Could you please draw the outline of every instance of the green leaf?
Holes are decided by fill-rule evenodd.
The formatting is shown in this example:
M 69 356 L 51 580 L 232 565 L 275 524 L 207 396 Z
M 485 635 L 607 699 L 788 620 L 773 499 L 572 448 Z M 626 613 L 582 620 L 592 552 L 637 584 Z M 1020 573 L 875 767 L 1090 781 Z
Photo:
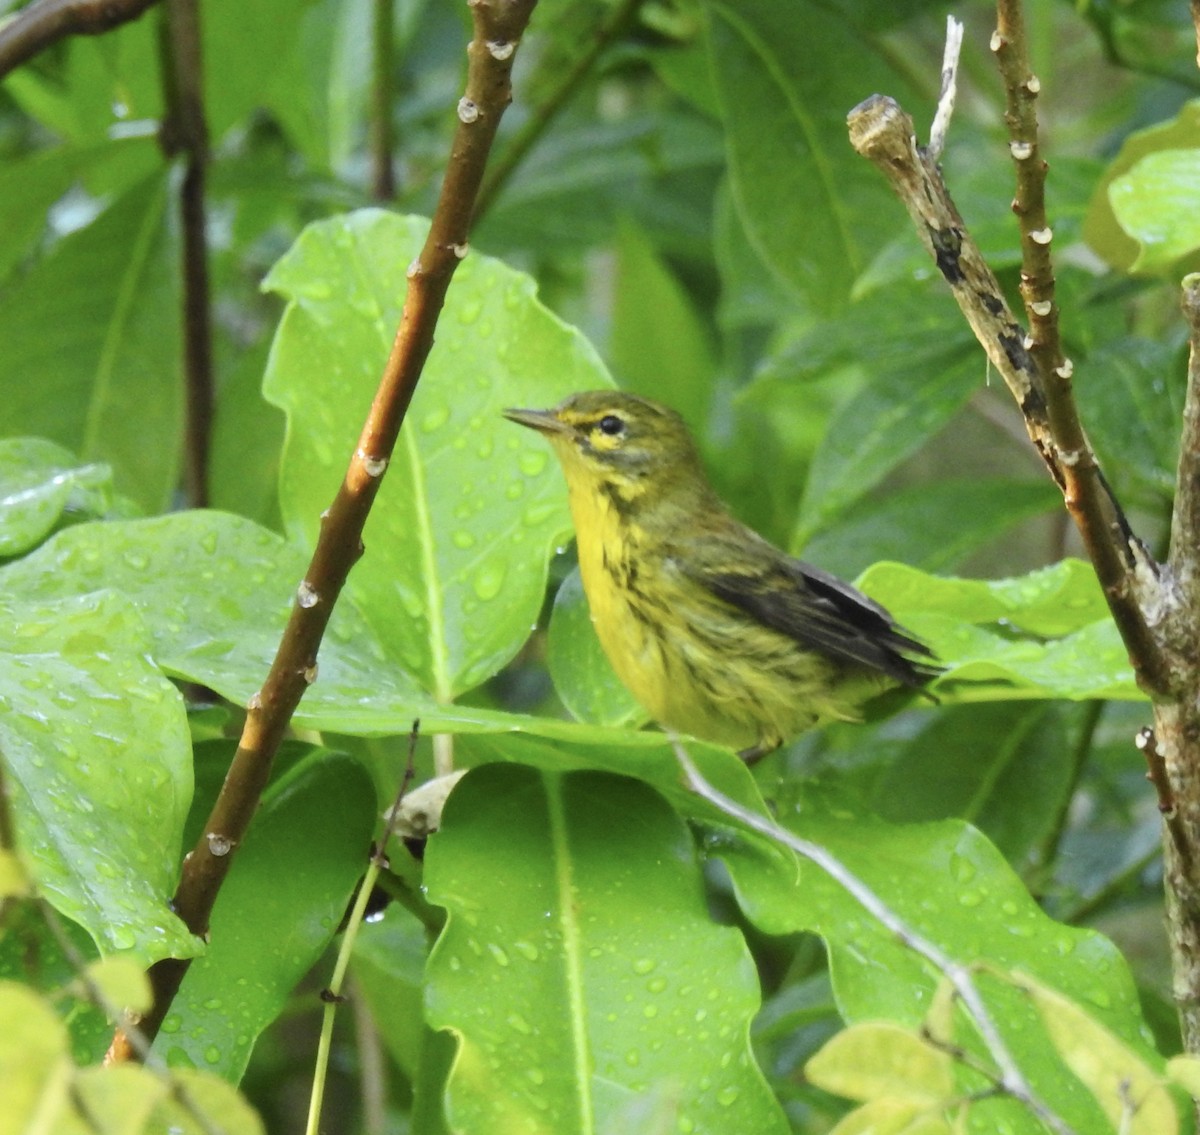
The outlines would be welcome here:
M 803 546 L 811 534 L 823 527 L 882 480 L 890 470 L 915 451 L 954 416 L 981 385 L 984 362 L 975 352 L 952 343 L 949 347 L 936 344 L 915 355 L 902 356 L 873 375 L 867 384 L 838 408 L 813 459 L 792 542 L 795 547 Z
M 110 134 L 129 128 L 145 130 L 144 122 L 158 122 L 163 116 L 162 93 L 156 37 L 156 19 L 152 17 L 125 22 L 99 35 L 70 36 L 63 45 L 64 63 L 48 72 L 39 67 L 20 67 L 5 77 L 5 90 L 32 116 L 55 133 L 77 143 L 111 143 Z
M 859 578 L 858 585 L 928 643 L 946 670 L 937 683 L 938 696 L 958 702 L 1037 697 L 1143 699 L 1119 636 L 1090 565 L 1070 559 L 1019 578 L 992 581 L 940 578 L 897 564 L 876 564 Z
M 604 653 L 592 623 L 578 568 L 566 577 L 556 593 L 547 635 L 547 665 L 557 693 L 569 712 L 580 721 L 614 726 L 643 724 L 648 716 L 617 677 Z
M 201 946 L 168 908 L 180 854 L 180 834 L 192 791 L 189 741 L 183 703 L 176 690 L 147 659 L 147 634 L 138 613 L 118 594 L 101 592 L 55 602 L 11 601 L 0 620 L 0 750 L 4 753 L 20 848 L 40 890 L 57 910 L 84 926 L 104 954 L 132 949 L 145 964 L 167 956 L 191 957 Z M 137 809 L 130 808 L 131 787 L 137 792 Z
M 107 1016 L 84 995 L 77 980 L 80 964 L 94 961 L 99 955 L 90 935 L 75 922 L 60 919 L 61 941 L 50 931 L 43 908 L 37 903 L 10 903 L 6 905 L 4 934 L 0 934 L 0 981 L 18 981 L 23 985 L 53 999 L 59 1015 L 68 1025 L 71 1049 L 76 1061 L 81 1064 L 100 1060 L 111 1042 L 114 1028 Z M 6 1027 L 0 1012 L 0 1036 Z
M 572 392 L 611 384 L 588 342 L 537 303 L 531 278 L 474 253 L 459 268 L 438 326 L 438 337 L 363 538 L 369 551 L 348 582 L 347 595 L 369 613 L 379 642 L 440 701 L 450 700 L 496 672 L 523 645 L 543 600 L 549 552 L 569 533 L 564 484 L 544 442 L 500 416 L 505 406 L 547 406 Z M 288 414 L 288 438 L 283 462 L 281 504 L 288 530 L 303 544 L 315 541 L 320 512 L 333 497 L 354 447 L 396 329 L 406 286 L 405 271 L 424 241 L 426 221 L 366 211 L 310 226 L 268 276 L 267 285 L 287 296 L 288 305 L 273 347 L 264 390 Z
M 224 377 L 214 415 L 209 478 L 209 503 L 214 508 L 236 513 L 271 528 L 280 529 L 278 498 L 279 458 L 284 436 L 284 417 L 262 398 L 261 380 L 267 354 L 265 342 L 260 348 L 243 352 Z
M 829 527 L 818 530 L 800 549 L 805 558 L 838 575 L 852 576 L 876 561 L 895 560 L 929 572 L 951 570 L 971 553 L 1003 536 L 1013 525 L 1061 506 L 1061 497 L 1048 482 L 1016 481 L 1003 478 L 980 478 L 969 480 L 951 479 L 917 485 L 882 497 L 861 501 L 844 510 Z
M 270 92 L 277 75 L 284 70 L 296 51 L 300 29 L 307 12 L 314 7 L 314 0 L 263 0 L 249 7 L 238 0 L 206 0 L 201 26 L 203 38 L 201 55 L 204 65 L 205 111 L 209 132 L 217 140 L 233 125 L 243 121 L 255 110 L 270 105 Z
M 1125 230 L 1115 214 L 1110 190 L 1114 183 L 1145 159 L 1164 151 L 1176 153 L 1200 147 L 1200 100 L 1194 100 L 1183 105 L 1176 117 L 1132 133 L 1126 137 L 1117 156 L 1095 188 L 1084 223 L 1083 235 L 1094 250 L 1114 267 L 1127 271 L 1144 252 L 1136 239 Z
M 664 263 L 646 234 L 626 221 L 618 230 L 614 309 L 609 352 L 614 372 L 623 388 L 661 401 L 677 409 L 699 437 L 707 420 L 717 366 L 708 328 L 700 319 L 686 293 Z
M 933 576 L 899 564 L 875 564 L 857 582 L 888 607 L 900 610 L 925 610 L 976 624 L 1001 622 L 1038 637 L 1059 637 L 1086 628 L 1108 616 L 1108 608 L 1090 563 L 1070 558 L 1022 576 L 997 580 L 978 580 Z
M 105 461 L 113 467 L 115 488 L 151 512 L 163 509 L 175 487 L 178 466 L 181 407 L 179 376 L 179 320 L 174 245 L 167 221 L 166 173 L 160 173 L 128 190 L 91 224 L 63 238 L 51 253 L 8 291 L 0 311 L 0 341 L 5 342 L 8 389 L 0 405 L 0 433 L 45 436 L 74 451 L 86 463 Z
M 1024 992 L 1032 999 L 1059 1054 L 1099 1102 L 1113 1128 L 1125 1135 L 1158 1135 L 1179 1130 L 1180 1119 L 1171 1095 L 1161 1075 L 1145 1056 L 1120 1039 L 1094 1015 L 1069 998 L 1040 981 L 1018 974 L 1017 979 Z
M 903 102 L 908 86 L 875 52 L 870 38 L 845 17 L 815 3 L 778 4 L 770 0 L 740 0 L 738 4 L 708 2 L 713 73 L 725 121 L 729 166 L 737 205 L 760 257 L 816 310 L 827 312 L 842 306 L 873 251 L 882 246 L 900 222 L 901 212 L 876 172 L 854 154 L 847 141 L 845 114 L 878 83 Z
M 278 1016 L 290 995 L 332 939 L 365 866 L 377 803 L 370 777 L 357 763 L 340 753 L 317 749 L 270 786 L 213 913 L 208 951 L 190 967 L 154 1047 L 172 1066 L 198 1067 L 218 1074 L 234 1083 L 240 1080 L 259 1034 Z
M 116 177 L 117 185 L 125 185 L 144 176 L 161 165 L 161 158 L 151 138 L 136 138 L 114 142 L 109 140 L 94 146 L 62 146 L 17 158 L 9 156 L 0 170 L 0 214 L 7 220 L 0 230 L 0 280 L 5 280 L 31 253 L 47 228 L 49 211 L 82 175 L 90 183 Z M 113 187 L 106 184 L 93 188 L 94 193 L 105 187 L 111 192 Z
M 1132 980 L 1119 951 L 1099 935 L 1053 922 L 1035 902 L 997 850 L 977 831 L 958 821 L 896 827 L 858 813 L 816 791 L 787 813 L 787 826 L 841 862 L 911 930 L 934 943 L 955 962 L 970 969 L 993 1018 L 1034 1089 L 1078 1131 L 1102 1131 L 1099 1109 L 1058 1057 L 1048 1037 L 1037 1027 L 1037 1012 L 1009 983 L 986 979 L 979 967 L 1008 972 L 1019 968 L 1068 997 L 1093 1005 L 1098 1019 L 1140 1054 L 1153 1051 Z M 724 840 L 713 848 L 728 866 L 742 907 L 757 927 L 772 935 L 811 930 L 825 938 L 839 1010 L 848 1022 L 888 1020 L 910 1030 L 921 1027 L 943 976 L 814 864 L 802 859 L 788 864 L 754 838 L 754 843 Z M 1039 1121 L 1009 1100 L 978 1101 L 972 1109 L 981 1130 L 995 1130 L 1008 1121 L 1015 1132 L 1042 1132 Z M 977 1057 L 986 1057 L 974 1029 L 959 1028 L 954 1039 Z
M 868 1101 L 878 1097 L 896 1098 L 931 1108 L 947 1104 L 955 1089 L 954 1063 L 951 1055 L 912 1031 L 887 1022 L 864 1022 L 851 1026 L 835 1035 L 805 1066 L 805 1074 L 813 1083 L 829 1092 L 859 1101 Z
M 102 464 L 81 465 L 73 454 L 52 442 L 38 438 L 0 439 L 0 558 L 15 556 L 37 545 L 53 530 L 67 511 L 96 515 L 104 513 L 110 504 L 111 468 Z
M 448 800 L 441 829 L 428 846 L 425 879 L 429 897 L 450 913 L 428 966 L 427 1013 L 433 1027 L 454 1030 L 460 1045 L 449 1084 L 448 1115 L 452 1127 L 478 1135 L 511 1131 L 566 1132 L 648 1127 L 649 1113 L 694 1132 L 784 1132 L 788 1124 L 751 1058 L 747 1027 L 759 1000 L 757 978 L 741 935 L 710 920 L 688 830 L 658 795 L 635 781 L 593 773 L 548 777 L 528 768 L 494 766 L 469 772 Z
M 1186 373 L 1178 354 L 1168 344 L 1130 336 L 1110 343 L 1086 357 L 1089 395 L 1082 409 L 1087 427 L 1106 472 L 1120 493 L 1138 492 L 1154 508 L 1162 510 L 1174 497 Z
M 8 592 L 28 601 L 83 594 L 106 586 L 123 592 L 144 614 L 156 661 L 169 672 L 206 685 L 243 706 L 261 686 L 274 657 L 308 559 L 280 537 L 244 519 L 216 512 L 194 511 L 145 520 L 86 524 L 64 531 L 29 556 L 0 573 Z M 325 703 L 327 712 L 355 718 L 363 699 L 410 721 L 424 701 L 409 675 L 387 659 L 385 651 L 352 599 L 344 595 L 337 605 L 318 657 L 318 679 L 308 696 Z
M 1127 172 L 1113 179 L 1108 188 L 1109 201 L 1117 221 L 1128 235 L 1138 242 L 1140 250 L 1129 271 L 1149 273 L 1169 271 L 1180 258 L 1190 255 L 1200 246 L 1200 226 L 1194 218 L 1194 188 L 1200 172 L 1200 149 L 1158 151 L 1141 159 Z
M 693 260 L 709 256 L 712 195 L 724 163 L 721 134 L 712 121 L 669 107 L 659 111 L 639 111 L 610 122 L 568 112 L 555 122 L 520 166 L 478 229 L 479 243 L 500 253 L 528 254 L 531 247 L 553 257 L 593 248 L 598 242 L 611 240 L 620 218 L 633 218 L 642 229 L 653 233 L 659 249 Z
M 1073 787 L 1068 738 L 1059 709 L 1014 701 L 949 708 L 936 716 L 894 755 L 872 790 L 872 806 L 882 818 L 895 822 L 917 822 L 957 817 L 977 825 L 1012 862 L 1018 862 L 1052 829 Z
M 426 930 L 419 922 L 392 906 L 381 921 L 362 925 L 355 943 L 352 966 L 356 988 L 365 999 L 388 1051 L 410 1081 L 417 1080 L 426 1030 L 423 1007 L 424 970 L 427 952 Z

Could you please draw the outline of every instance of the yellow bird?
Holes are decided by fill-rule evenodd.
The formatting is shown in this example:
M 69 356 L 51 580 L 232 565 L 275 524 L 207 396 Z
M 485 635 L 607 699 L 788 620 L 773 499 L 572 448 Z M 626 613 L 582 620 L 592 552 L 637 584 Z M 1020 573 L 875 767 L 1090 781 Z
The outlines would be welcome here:
M 669 729 L 740 750 L 742 758 L 753 761 L 812 725 L 833 720 L 858 720 L 863 702 L 892 685 L 920 688 L 940 672 L 926 646 L 897 625 L 888 611 L 839 579 L 783 553 L 732 516 L 710 487 L 692 438 L 677 412 L 648 399 L 613 390 L 574 394 L 552 410 L 504 410 L 507 418 L 542 433 L 552 444 L 566 477 L 583 584 L 599 639 L 618 676 L 654 719 Z

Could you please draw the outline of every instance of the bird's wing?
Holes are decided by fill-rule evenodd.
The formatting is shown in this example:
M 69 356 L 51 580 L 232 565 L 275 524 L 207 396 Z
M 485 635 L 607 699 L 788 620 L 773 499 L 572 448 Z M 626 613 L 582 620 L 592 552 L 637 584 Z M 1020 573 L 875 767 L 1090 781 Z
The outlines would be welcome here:
M 883 672 L 903 685 L 919 688 L 939 673 L 939 668 L 924 660 L 934 657 L 928 647 L 898 627 L 888 611 L 839 578 L 787 555 L 746 529 L 737 532 L 697 534 L 680 543 L 672 559 L 676 569 L 706 588 L 710 593 L 772 629 L 835 660 L 859 664 Z

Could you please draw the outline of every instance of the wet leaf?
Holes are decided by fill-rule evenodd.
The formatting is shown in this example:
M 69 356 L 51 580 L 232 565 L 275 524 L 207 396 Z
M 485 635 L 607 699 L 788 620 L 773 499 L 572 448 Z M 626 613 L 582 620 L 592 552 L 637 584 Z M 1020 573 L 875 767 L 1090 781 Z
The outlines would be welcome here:
M 182 698 L 148 658 L 148 635 L 136 610 L 120 594 L 98 592 L 54 602 L 9 601 L 0 614 L 0 736 L 22 857 L 42 894 L 60 911 L 86 928 L 104 955 L 131 949 L 145 965 L 164 956 L 192 956 L 201 947 L 167 906 L 176 879 L 182 827 L 192 792 L 189 738 Z
M 546 407 L 574 392 L 612 383 L 587 341 L 537 302 L 531 278 L 472 252 L 455 274 L 434 347 L 365 532 L 366 555 L 349 580 L 347 595 L 369 615 L 379 643 L 439 701 L 448 701 L 487 678 L 514 655 L 528 635 L 544 595 L 549 554 L 570 532 L 564 484 L 546 442 L 500 415 L 505 406 Z M 288 530 L 303 544 L 314 542 L 319 518 L 343 476 L 393 338 L 406 288 L 405 270 L 420 250 L 428 223 L 419 219 L 365 211 L 310 226 L 268 276 L 267 285 L 288 298 L 264 383 L 265 395 L 289 415 L 288 440 L 283 460 L 281 504 Z
M 493 766 L 470 772 L 449 799 L 440 832 L 428 844 L 425 879 L 430 899 L 446 908 L 450 919 L 429 960 L 426 1011 L 433 1027 L 453 1030 L 460 1046 L 448 1086 L 447 1113 L 452 1127 L 481 1135 L 491 1132 L 644 1129 L 651 1113 L 694 1132 L 785 1132 L 787 1122 L 752 1060 L 747 1028 L 758 1001 L 758 980 L 740 933 L 710 920 L 688 829 L 657 794 L 634 781 L 593 772 L 551 777 L 517 766 Z

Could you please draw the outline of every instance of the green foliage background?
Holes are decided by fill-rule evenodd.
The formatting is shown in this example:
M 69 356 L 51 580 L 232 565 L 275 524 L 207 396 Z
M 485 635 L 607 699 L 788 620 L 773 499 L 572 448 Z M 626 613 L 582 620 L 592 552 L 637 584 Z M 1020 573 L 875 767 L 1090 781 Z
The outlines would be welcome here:
M 465 3 L 396 0 L 390 23 L 398 191 L 384 209 L 367 191 L 373 5 L 368 0 L 206 0 L 203 10 L 217 400 L 208 511 L 179 508 L 182 437 L 179 169 L 157 149 L 159 11 L 103 36 L 62 42 L 4 80 L 0 107 L 0 750 L 21 864 L 54 916 L 25 894 L 9 858 L 0 861 L 0 1075 L 26 1093 L 7 1108 L 17 1123 L 48 1107 L 63 1131 L 192 1129 L 152 1073 L 97 1071 L 109 1029 L 75 976 L 88 961 L 198 955 L 155 1048 L 227 1131 L 296 1129 L 338 927 L 402 771 L 411 721 L 421 718 L 418 777 L 431 777 L 431 735 L 449 734 L 462 780 L 421 863 L 393 847 L 395 903 L 358 937 L 324 1122 L 341 1132 L 750 1132 L 1046 1130 L 1030 1107 L 988 1089 L 995 1061 L 937 971 L 820 868 L 685 791 L 674 755 L 613 678 L 593 636 L 572 561 L 565 490 L 546 446 L 499 415 L 613 383 L 675 404 L 695 429 L 714 480 L 737 513 L 779 544 L 851 578 L 930 643 L 947 666 L 935 703 L 897 703 L 871 721 L 807 734 L 749 772 L 729 752 L 689 745 L 706 776 L 727 794 L 836 856 L 909 927 L 972 972 L 1021 1073 L 1048 1107 L 1079 1133 L 1186 1129 L 1179 1048 L 1160 922 L 1159 817 L 1131 736 L 1148 717 L 1099 591 L 1010 406 L 882 181 L 848 146 L 845 112 L 874 91 L 894 95 L 927 130 L 938 90 L 943 8 L 922 2 L 646 0 L 558 106 L 556 89 L 610 12 L 608 4 L 541 0 L 522 52 L 497 155 L 532 130 L 536 140 L 479 222 L 347 587 L 274 778 L 203 944 L 168 909 L 182 852 L 201 835 L 249 700 L 261 683 L 390 344 L 447 155 L 470 29 Z M 1185 5 L 1039 3 L 1026 12 L 1041 103 L 1064 333 L 1089 434 L 1151 547 L 1166 541 L 1185 373 L 1174 283 L 1196 258 L 1196 43 Z M 945 174 L 969 225 L 1015 295 L 1018 251 L 988 5 L 972 0 Z M 1139 1110 L 1128 1114 L 1115 1083 L 1136 1084 Z M 922 1027 L 966 1050 L 965 1059 L 922 1039 Z M 113 1110 L 118 1089 L 142 1111 Z

